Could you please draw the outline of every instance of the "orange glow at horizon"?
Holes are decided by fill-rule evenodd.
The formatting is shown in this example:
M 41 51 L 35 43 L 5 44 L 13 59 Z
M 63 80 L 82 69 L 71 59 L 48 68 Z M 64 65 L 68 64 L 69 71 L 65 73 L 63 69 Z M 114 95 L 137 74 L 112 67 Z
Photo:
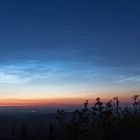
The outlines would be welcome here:
M 89 103 L 94 103 L 96 99 L 96 98 L 53 98 L 55 99 L 51 98 L 53 99 L 0 99 L 0 105 L 1 107 L 8 106 L 22 106 L 20 107 L 25 106 L 53 106 L 51 107 L 56 106 L 72 105 L 83 105 L 84 101 L 88 99 L 89 101 Z M 124 103 L 130 103 L 132 101 L 131 97 L 129 98 L 123 97 L 118 99 L 121 101 L 119 102 Z M 102 98 L 101 96 L 101 101 L 106 102 L 111 100 L 114 99 L 110 97 L 106 97 Z
M 81 98 L 76 99 L 66 98 L 61 99 L 63 98 L 59 99 L 1 99 L 0 102 L 0 106 L 52 106 L 61 105 L 59 106 L 64 105 L 75 105 L 83 103 L 83 102 L 86 100 Z

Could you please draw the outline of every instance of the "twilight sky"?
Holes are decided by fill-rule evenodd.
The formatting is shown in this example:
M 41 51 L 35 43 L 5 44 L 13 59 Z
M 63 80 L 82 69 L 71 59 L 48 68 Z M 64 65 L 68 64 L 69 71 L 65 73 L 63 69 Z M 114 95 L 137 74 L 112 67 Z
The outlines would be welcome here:
M 100 96 L 104 97 L 123 96 L 127 96 L 140 93 L 140 2 L 137 0 L 19 0 L 1 0 L 0 3 L 0 99 L 6 99 L 19 98 L 23 99 L 34 98 L 70 98 L 93 97 Z

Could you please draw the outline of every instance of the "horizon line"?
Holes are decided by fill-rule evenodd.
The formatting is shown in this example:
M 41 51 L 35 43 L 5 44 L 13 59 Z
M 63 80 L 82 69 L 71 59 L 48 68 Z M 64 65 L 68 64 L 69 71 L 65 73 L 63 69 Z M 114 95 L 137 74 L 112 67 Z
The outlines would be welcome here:
M 19 108 L 19 106 L 23 107 L 26 106 L 24 107 L 30 106 L 43 107 L 47 106 L 51 107 L 59 105 L 59 106 L 63 106 L 67 105 L 65 106 L 83 105 L 83 103 L 87 100 L 89 100 L 89 104 L 91 104 L 95 103 L 97 97 L 95 98 L 96 97 L 90 98 L 91 97 L 87 98 L 81 97 L 82 98 L 76 97 L 78 98 L 72 97 L 68 98 L 47 98 L 49 99 L 45 98 L 34 98 L 36 99 L 30 98 L 6 98 L 0 99 L 0 107 L 13 107 L 11 106 L 15 107 L 18 106 Z M 127 98 L 129 97 L 121 97 L 119 98 L 120 104 L 129 104 L 133 102 L 132 98 L 131 97 Z M 113 100 L 113 97 L 102 97 L 100 98 L 103 103 L 105 103 L 111 100 Z

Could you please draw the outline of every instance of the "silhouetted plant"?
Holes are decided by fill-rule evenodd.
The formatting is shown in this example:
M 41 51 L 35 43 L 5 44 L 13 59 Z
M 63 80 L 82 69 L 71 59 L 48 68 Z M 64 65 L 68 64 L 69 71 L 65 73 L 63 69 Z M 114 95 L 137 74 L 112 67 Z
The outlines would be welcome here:
M 103 104 L 100 99 L 99 97 L 97 98 L 96 99 L 95 107 L 96 107 L 98 112 L 101 113 L 103 110 Z
M 132 97 L 134 101 L 133 104 L 134 109 L 135 113 L 136 113 L 136 112 L 138 108 L 137 109 L 138 105 L 138 97 L 140 96 L 137 95 L 135 95 Z
M 57 120 L 61 125 L 63 128 L 65 124 L 65 114 L 64 110 L 57 110 L 57 113 L 56 118 Z
M 113 100 L 114 98 L 115 111 L 116 115 L 119 116 L 120 115 L 119 112 L 119 101 L 118 97 L 114 97 Z

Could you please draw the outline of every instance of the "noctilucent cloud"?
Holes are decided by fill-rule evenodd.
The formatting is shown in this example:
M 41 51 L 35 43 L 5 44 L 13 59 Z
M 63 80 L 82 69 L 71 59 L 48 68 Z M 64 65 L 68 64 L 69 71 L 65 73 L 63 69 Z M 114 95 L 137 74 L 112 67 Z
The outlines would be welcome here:
M 69 0 L 4 0 L 0 2 L 0 98 L 63 98 L 70 97 L 75 98 L 83 97 L 110 96 L 129 96 L 129 94 L 138 93 L 140 92 L 140 2 L 133 0 Z

